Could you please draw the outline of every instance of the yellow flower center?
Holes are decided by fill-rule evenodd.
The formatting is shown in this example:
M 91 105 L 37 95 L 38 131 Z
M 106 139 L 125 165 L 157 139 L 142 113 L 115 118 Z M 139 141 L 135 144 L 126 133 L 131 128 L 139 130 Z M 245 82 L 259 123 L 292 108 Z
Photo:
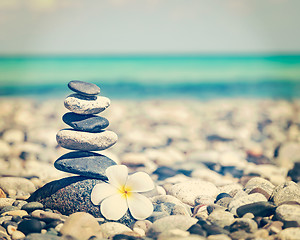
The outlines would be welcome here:
M 124 198 L 127 198 L 131 196 L 131 188 L 127 186 L 122 186 L 119 190 L 119 191 Z

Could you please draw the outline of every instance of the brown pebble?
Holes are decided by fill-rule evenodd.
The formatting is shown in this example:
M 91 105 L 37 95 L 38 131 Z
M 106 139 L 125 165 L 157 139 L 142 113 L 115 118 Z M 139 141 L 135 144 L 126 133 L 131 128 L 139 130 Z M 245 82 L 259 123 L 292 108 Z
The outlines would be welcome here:
M 0 188 L 0 198 L 6 198 L 6 195 L 4 191 Z
M 12 233 L 15 232 L 17 230 L 17 226 L 9 225 L 7 227 L 7 233 L 10 235 L 14 234 Z
M 264 190 L 260 188 L 256 188 L 252 189 L 249 193 L 249 195 L 255 193 L 259 193 L 265 196 L 267 200 L 268 199 L 270 198 L 270 194 L 269 194 Z

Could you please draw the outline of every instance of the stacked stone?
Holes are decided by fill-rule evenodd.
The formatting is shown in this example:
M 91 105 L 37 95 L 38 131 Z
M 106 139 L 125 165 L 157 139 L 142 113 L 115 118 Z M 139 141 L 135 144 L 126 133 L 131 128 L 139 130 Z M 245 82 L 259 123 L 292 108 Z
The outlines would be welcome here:
M 118 138 L 114 131 L 104 130 L 109 125 L 109 121 L 105 118 L 97 115 L 95 115 L 102 112 L 110 106 L 110 99 L 99 95 L 100 89 L 97 85 L 90 83 L 79 81 L 70 81 L 68 87 L 76 93 L 70 95 L 65 99 L 64 104 L 67 109 L 71 111 L 63 115 L 62 120 L 72 128 L 60 130 L 57 134 L 56 137 L 58 143 L 61 147 L 72 150 L 76 150 L 66 154 L 57 159 L 54 165 L 57 169 L 65 172 L 72 173 L 91 178 L 97 178 L 106 181 L 105 170 L 109 166 L 117 164 L 114 161 L 103 155 L 91 151 L 99 151 L 107 149 L 116 143 Z

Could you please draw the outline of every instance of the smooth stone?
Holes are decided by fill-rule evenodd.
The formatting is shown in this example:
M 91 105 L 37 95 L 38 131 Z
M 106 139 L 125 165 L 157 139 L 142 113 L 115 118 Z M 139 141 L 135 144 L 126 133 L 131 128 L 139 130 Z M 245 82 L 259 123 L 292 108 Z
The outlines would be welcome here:
M 15 199 L 9 198 L 0 198 L 0 209 L 1 211 L 4 207 L 8 206 L 12 206 L 13 202 L 14 204 Z
M 31 216 L 35 218 L 43 221 L 48 223 L 49 222 L 55 221 L 59 221 L 63 220 L 63 216 L 59 214 L 42 210 L 36 210 L 31 213 Z
M 132 232 L 132 230 L 128 227 L 120 223 L 114 222 L 106 222 L 108 223 L 101 224 L 100 227 L 100 231 L 102 232 L 103 236 L 103 238 L 108 239 L 106 238 L 111 238 L 115 235 L 117 234 L 121 234 L 125 232 Z
M 265 217 L 273 215 L 275 213 L 276 207 L 272 203 L 263 201 L 264 202 L 257 202 L 244 205 L 239 207 L 236 211 L 238 216 L 241 217 L 245 215 L 246 213 L 250 213 L 254 214 L 255 217 Z
M 99 132 L 103 129 L 107 127 L 109 124 L 109 122 L 106 118 L 94 115 L 86 115 L 78 114 L 71 112 L 67 112 L 69 113 L 64 114 L 62 118 L 63 121 L 68 125 L 76 130 L 91 132 Z
M 0 216 L 1 215 L 6 212 L 10 211 L 19 210 L 19 208 L 15 206 L 6 206 L 2 208 L 0 212 Z
M 298 205 L 292 205 L 284 204 L 279 206 L 278 206 L 276 210 L 276 215 L 275 215 L 278 220 L 285 222 L 293 222 L 291 221 L 297 222 L 297 225 L 300 226 L 300 206 Z
M 18 231 L 14 231 L 11 236 L 12 240 L 17 240 L 25 238 L 25 234 L 20 231 L 16 230 Z
M 24 210 L 28 212 L 29 213 L 35 211 L 33 210 L 43 209 L 43 205 L 41 203 L 37 202 L 29 202 L 31 203 L 27 203 L 22 206 L 21 210 Z
M 258 228 L 258 227 L 257 223 L 253 220 L 248 218 L 240 218 L 238 219 L 237 219 L 231 224 L 230 229 L 231 232 L 242 230 L 247 231 L 245 232 L 251 233 L 255 232 Z
M 267 200 L 264 195 L 258 193 L 254 193 L 254 194 L 244 196 L 239 198 L 233 199 L 230 203 L 228 207 L 229 211 L 234 214 L 237 215 L 237 212 L 236 212 L 238 208 L 244 205 L 256 202 L 268 201 Z
M 65 222 L 60 230 L 60 232 L 63 236 L 68 237 L 70 236 L 76 239 L 76 238 L 84 240 L 88 240 L 90 237 L 95 236 L 101 238 L 102 236 L 100 226 L 97 220 L 91 215 L 87 213 L 83 212 L 76 212 L 69 216 Z
M 226 211 L 220 210 L 215 210 L 210 214 L 206 220 L 212 223 L 213 224 L 217 225 L 223 228 L 226 226 L 230 226 L 234 221 L 234 215 L 231 213 Z
M 65 107 L 72 112 L 79 114 L 97 114 L 104 111 L 106 109 L 110 106 L 110 99 L 106 97 L 100 96 L 96 96 L 92 98 L 90 97 L 86 97 L 79 94 L 71 94 L 65 99 L 64 104 Z
M 173 195 L 184 203 L 193 206 L 195 205 L 195 201 L 197 197 L 203 195 L 204 192 L 206 196 L 210 196 L 215 198 L 219 193 L 219 189 L 213 184 L 209 182 L 200 180 L 190 180 L 180 183 L 178 183 L 172 186 L 169 190 L 168 194 Z
M 274 202 L 275 205 L 278 205 L 284 202 L 289 201 L 295 201 L 299 203 L 300 203 L 300 186 L 295 183 L 295 182 L 290 181 L 276 186 L 270 198 L 270 200 Z
M 92 83 L 81 81 L 73 80 L 75 81 L 70 81 L 68 84 L 69 89 L 80 94 L 91 96 L 98 95 L 100 92 L 100 88 L 96 85 Z
M 232 197 L 232 196 L 227 193 L 221 193 L 219 194 L 218 194 L 215 200 L 215 202 L 216 202 L 221 199 L 225 197 L 233 198 Z
M 26 235 L 30 233 L 40 233 L 42 229 L 42 227 L 41 222 L 35 219 L 31 219 L 29 220 L 25 220 L 21 221 L 18 225 L 18 229 L 17 230 L 22 232 Z
M 114 132 L 106 130 L 103 131 L 98 133 L 94 133 L 72 130 L 74 129 L 62 129 L 57 133 L 56 138 L 57 142 L 61 147 L 66 148 L 72 150 L 93 151 L 97 151 L 104 150 L 110 147 L 116 143 L 118 139 L 118 136 Z
M 232 197 L 224 197 L 220 199 L 215 203 L 218 205 L 223 207 L 228 208 L 229 205 L 232 200 Z
M 107 180 L 105 173 L 106 168 L 117 164 L 114 161 L 107 157 L 103 155 L 92 152 L 78 151 L 73 151 L 75 152 L 70 152 L 62 156 L 55 161 L 54 165 L 56 169 L 66 172 L 77 174 L 88 177 L 101 179 L 103 180 Z
M 149 230 L 147 235 L 155 237 L 156 236 L 160 233 L 163 232 L 173 229 L 187 230 L 188 229 L 194 224 L 197 222 L 197 219 L 186 216 L 178 215 L 171 215 L 173 216 L 169 216 L 159 219 L 158 220 L 154 222 Z
M 287 228 L 283 230 L 276 235 L 276 240 L 294 240 L 299 239 L 298 236 L 300 236 L 300 229 L 299 227 L 295 228 L 297 227 L 290 227 L 292 228 Z
M 275 187 L 271 182 L 263 178 L 259 177 L 253 177 L 255 178 L 251 178 L 246 184 L 245 187 L 245 191 L 246 193 L 250 193 L 253 189 L 258 188 L 260 188 L 267 192 L 270 196 L 271 195 Z
M 0 224 L 1 226 L 4 222 L 8 221 L 11 221 L 12 220 L 12 216 L 0 216 Z
M 92 179 L 80 176 L 74 176 L 65 178 L 48 183 L 41 188 L 34 192 L 28 200 L 30 202 L 34 201 L 41 202 L 44 206 L 46 208 L 59 211 L 60 213 L 65 215 L 69 215 L 76 212 L 86 212 L 92 215 L 97 218 L 104 218 L 101 214 L 99 205 L 93 205 L 90 198 L 92 189 L 96 184 L 103 183 L 103 181 L 98 179 Z M 128 226 L 134 225 L 135 220 L 131 216 L 128 211 L 118 222 L 122 223 Z
M 47 234 L 36 233 L 32 233 L 28 235 L 27 235 L 25 239 L 23 240 L 61 240 L 62 238 L 58 236 L 51 234 L 49 234 L 45 233 Z M 73 238 L 72 240 L 74 240 Z
M 34 184 L 29 180 L 25 178 L 17 177 L 4 177 L 0 178 L 0 187 L 9 197 L 13 197 L 19 195 L 18 192 L 22 192 L 26 194 L 30 194 L 34 192 L 36 190 Z
M 20 209 L 16 210 L 7 211 L 4 213 L 2 213 L 2 216 L 7 216 L 5 215 L 14 216 L 20 216 L 22 217 L 28 215 L 28 213 L 26 211 L 22 210 L 18 210 Z

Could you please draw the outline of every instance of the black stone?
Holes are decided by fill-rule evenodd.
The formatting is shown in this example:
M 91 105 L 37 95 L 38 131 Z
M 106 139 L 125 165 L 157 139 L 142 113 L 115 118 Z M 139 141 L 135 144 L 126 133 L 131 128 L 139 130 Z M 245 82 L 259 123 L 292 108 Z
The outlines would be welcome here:
M 14 215 L 16 216 L 12 216 L 12 221 L 13 221 L 17 223 L 21 221 L 22 219 L 22 217 L 20 216 Z
M 101 214 L 99 205 L 94 205 L 91 201 L 91 193 L 94 186 L 99 183 L 103 183 L 103 181 L 99 179 L 92 179 L 80 176 L 76 176 L 74 177 L 69 177 L 54 181 L 47 184 L 33 193 L 27 201 L 30 202 L 35 201 L 39 202 L 43 204 L 45 208 L 49 208 L 57 211 L 65 215 L 69 215 L 76 212 L 86 212 L 92 215 L 97 218 L 103 218 L 102 214 Z M 121 219 L 117 221 L 130 227 L 136 222 L 132 217 L 128 211 Z
M 66 154 L 57 159 L 54 164 L 55 168 L 62 171 L 77 174 L 88 177 L 101 179 L 102 180 L 108 180 L 105 174 L 105 170 L 109 167 L 117 164 L 113 160 L 103 155 L 92 152 L 78 151 L 74 151 Z
M 30 219 L 32 220 L 24 220 L 20 222 L 18 226 L 18 230 L 22 232 L 26 235 L 30 233 L 40 233 L 42 229 L 42 225 L 41 225 L 40 221 L 39 221 L 35 219 Z
M 207 234 L 206 233 L 201 226 L 202 225 L 196 224 L 192 225 L 187 231 L 191 233 L 189 234 L 195 234 L 206 237 Z
M 32 212 L 36 210 L 41 210 L 43 209 L 43 205 L 41 203 L 37 202 L 30 202 L 32 203 L 28 203 L 24 205 L 23 205 L 21 209 L 27 211 L 28 213 Z
M 139 240 L 142 238 L 138 237 L 131 236 L 124 234 L 117 234 L 115 235 L 114 235 L 112 239 L 115 240 Z
M 106 118 L 91 114 L 87 115 L 78 114 L 71 112 L 67 112 L 69 113 L 64 114 L 62 118 L 63 121 L 68 125 L 76 130 L 84 131 L 89 132 L 100 132 L 109 125 L 109 121 Z
M 80 94 L 90 96 L 94 96 L 99 94 L 100 92 L 100 88 L 96 85 L 95 84 L 81 81 L 70 81 L 68 84 L 69 89 Z
M 219 193 L 221 194 L 217 195 L 215 202 L 216 202 L 221 199 L 225 197 L 229 197 L 232 198 L 231 195 L 230 195 L 227 193 Z
M 240 217 L 247 213 L 251 213 L 254 214 L 255 217 L 265 217 L 270 216 L 274 214 L 277 207 L 269 202 L 265 202 L 263 201 L 261 202 L 257 202 L 244 205 L 238 208 L 237 209 L 237 215 Z

